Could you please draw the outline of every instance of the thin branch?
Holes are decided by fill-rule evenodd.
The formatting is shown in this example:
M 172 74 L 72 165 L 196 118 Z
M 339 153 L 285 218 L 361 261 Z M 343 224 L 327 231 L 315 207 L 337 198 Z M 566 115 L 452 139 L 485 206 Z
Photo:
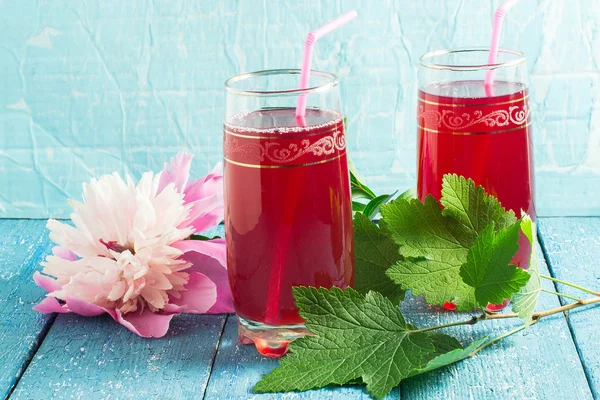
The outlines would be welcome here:
M 519 315 L 515 313 L 497 314 L 492 314 L 490 315 L 485 313 L 479 316 L 474 316 L 467 320 L 459 321 L 451 323 L 414 330 L 410 331 L 413 333 L 427 332 L 428 331 L 436 330 L 448 327 L 464 325 L 473 325 L 483 320 L 505 319 L 514 318 L 519 318 Z M 532 317 L 533 323 L 544 317 L 562 312 L 581 307 L 593 304 L 600 303 L 600 297 L 585 299 L 578 299 L 577 302 L 563 306 L 539 312 L 533 313 Z M 556 293 L 554 293 L 560 295 L 562 294 Z
M 600 296 L 595 298 L 587 299 L 583 299 L 580 301 L 563 306 L 548 310 L 534 313 L 532 317 L 535 320 L 537 320 L 547 316 L 555 314 L 572 309 L 597 303 L 600 303 Z M 486 320 L 487 319 L 497 319 L 514 318 L 518 317 L 518 314 L 512 313 L 508 314 L 498 314 L 487 316 Z
M 474 316 L 469 320 L 465 321 L 459 321 L 451 323 L 436 326 L 424 328 L 416 330 L 412 330 L 409 332 L 414 333 L 418 333 L 430 331 L 448 327 L 463 325 L 472 325 L 478 322 L 481 318 L 482 317 L 478 317 Z
M 596 296 L 600 296 L 600 293 L 591 290 L 572 283 L 555 278 L 545 275 L 540 275 L 540 277 L 548 280 L 563 284 L 574 288 L 591 294 Z
M 472 352 L 469 355 L 470 358 L 485 348 L 509 336 L 519 332 L 527 327 L 527 325 L 523 325 L 519 327 L 503 334 L 493 339 L 492 339 L 476 349 Z M 529 326 L 530 326 L 538 322 L 538 320 L 534 320 Z
M 547 293 L 562 297 L 571 299 L 579 303 L 583 300 L 582 299 L 562 293 L 549 290 L 545 289 L 542 289 L 542 291 Z

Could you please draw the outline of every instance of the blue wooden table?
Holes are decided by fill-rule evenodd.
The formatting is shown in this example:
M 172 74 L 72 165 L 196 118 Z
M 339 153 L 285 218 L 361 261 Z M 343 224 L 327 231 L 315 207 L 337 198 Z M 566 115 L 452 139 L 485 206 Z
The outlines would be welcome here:
M 250 390 L 262 375 L 276 366 L 276 361 L 260 357 L 252 346 L 239 345 L 234 315 L 184 315 L 173 320 L 169 333 L 162 339 L 142 339 L 106 317 L 86 318 L 69 314 L 54 316 L 38 314 L 31 309 L 44 296 L 44 291 L 33 284 L 32 275 L 51 248 L 43 220 L 0 220 L 0 394 L 11 399 L 37 399 L 60 398 L 88 399 L 253 398 L 331 398 L 335 399 L 370 398 L 361 388 L 327 388 L 317 391 L 276 395 L 254 395 Z M 600 307 L 547 317 L 538 324 L 483 351 L 473 358 L 437 371 L 405 381 L 387 397 L 395 399 L 600 399 Z M 600 218 L 541 218 L 538 223 L 542 273 L 600 290 Z M 453 313 L 422 312 L 424 306 L 415 298 L 402 305 L 407 316 L 415 324 L 438 323 L 461 317 Z M 519 322 L 496 321 L 451 331 L 465 341 L 506 331 Z M 562 300 L 543 292 L 538 308 L 558 307 Z M 547 288 L 572 293 L 569 288 L 546 281 Z

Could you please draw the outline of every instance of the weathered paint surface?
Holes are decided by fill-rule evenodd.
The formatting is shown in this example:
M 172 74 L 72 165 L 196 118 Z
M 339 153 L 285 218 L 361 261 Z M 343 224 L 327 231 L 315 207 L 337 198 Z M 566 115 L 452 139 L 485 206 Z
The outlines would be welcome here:
M 0 260 L 1 294 L 0 354 L 1 390 L 5 394 L 14 389 L 11 398 L 20 399 L 43 398 L 141 398 L 156 399 L 173 398 L 306 399 L 311 398 L 368 399 L 367 393 L 360 387 L 328 388 L 308 392 L 271 395 L 252 394 L 253 385 L 276 365 L 276 361 L 260 357 L 253 347 L 238 344 L 235 317 L 223 315 L 209 316 L 188 315 L 175 318 L 167 335 L 161 339 L 145 339 L 137 337 L 108 317 L 85 318 L 75 315 L 60 315 L 54 320 L 31 311 L 31 306 L 42 298 L 44 291 L 33 284 L 31 275 L 50 247 L 42 221 L 0 220 Z M 599 310 L 572 311 L 567 318 L 560 314 L 549 317 L 525 331 L 502 341 L 472 358 L 434 372 L 407 380 L 389 395 L 388 399 L 463 399 L 468 398 L 533 399 L 590 399 L 599 397 L 600 373 L 596 323 Z M 542 218 L 539 222 L 542 247 L 549 260 L 548 267 L 542 258 L 542 272 L 598 290 L 598 260 L 600 256 L 600 218 Z M 467 316 L 431 309 L 424 314 L 421 299 L 410 299 L 402 305 L 407 320 L 421 326 L 450 322 Z M 450 329 L 464 344 L 486 335 L 495 336 L 514 328 L 519 321 L 485 321 L 472 327 L 465 326 Z M 555 308 L 561 304 L 554 294 L 543 293 L 537 309 Z M 545 289 L 556 290 L 552 283 L 545 281 Z M 222 226 L 207 235 L 222 234 Z M 563 285 L 557 289 L 568 291 Z
M 561 280 L 573 283 L 600 293 L 600 218 L 552 218 L 541 220 L 539 226 L 547 258 L 552 276 Z M 594 398 L 600 398 L 600 350 L 598 334 L 598 322 L 600 318 L 600 307 L 595 307 L 587 310 L 573 310 L 568 313 L 568 323 L 582 361 Z M 556 287 L 559 291 L 578 297 L 589 298 L 590 295 L 557 282 Z
M 39 262 L 49 253 L 52 246 L 48 239 L 44 221 L 18 220 L 0 220 L 0 398 L 6 397 L 14 388 L 45 336 L 54 319 L 53 315 L 43 315 L 33 311 L 32 307 L 44 298 L 45 291 L 37 287 L 31 278 L 33 273 L 39 268 Z
M 357 8 L 360 17 L 350 25 L 317 43 L 313 67 L 340 75 L 344 109 L 348 117 L 349 147 L 353 162 L 369 184 L 379 191 L 408 188 L 415 185 L 417 59 L 426 51 L 443 48 L 487 45 L 493 11 L 501 0 L 328 1 L 152 1 L 148 0 L 83 2 L 63 0 L 0 0 L 0 217 L 68 217 L 67 198 L 81 198 L 81 184 L 94 176 L 115 170 L 139 176 L 143 171 L 162 168 L 163 161 L 184 148 L 198 155 L 192 171 L 200 176 L 221 158 L 221 131 L 224 102 L 223 82 L 231 75 L 262 69 L 299 67 L 305 33 L 344 11 Z M 538 210 L 540 215 L 600 215 L 600 100 L 600 3 L 595 0 L 521 1 L 506 19 L 502 46 L 521 49 L 527 56 L 533 91 L 534 123 Z

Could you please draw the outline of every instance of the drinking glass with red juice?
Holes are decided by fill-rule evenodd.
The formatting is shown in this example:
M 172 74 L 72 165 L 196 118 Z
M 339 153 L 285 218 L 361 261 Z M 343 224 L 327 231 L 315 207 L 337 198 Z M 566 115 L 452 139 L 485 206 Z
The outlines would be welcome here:
M 352 212 L 343 119 L 339 101 L 338 80 L 333 74 L 312 70 L 309 89 L 297 89 L 300 70 L 269 70 L 237 76 L 226 81 L 226 115 L 224 125 L 224 147 L 225 225 L 229 279 L 238 320 L 240 340 L 245 343 L 255 343 L 260 353 L 270 356 L 284 355 L 288 342 L 307 333 L 294 301 L 292 286 L 337 287 L 343 288 L 354 285 Z M 295 117 L 295 106 L 300 95 L 306 96 L 308 104 L 304 118 L 300 120 Z
M 525 58 L 521 52 L 510 50 L 499 50 L 497 64 L 487 65 L 488 49 L 438 50 L 424 55 L 420 60 L 417 118 L 418 128 L 418 174 L 417 191 L 419 199 L 423 200 L 429 193 L 439 200 L 441 196 L 442 177 L 449 173 L 461 175 L 484 187 L 487 192 L 498 198 L 502 206 L 513 211 L 519 218 L 522 209 L 535 221 L 534 192 L 533 153 L 528 82 Z M 521 268 L 528 268 L 532 247 L 523 233 L 519 239 L 519 250 L 511 262 Z M 486 90 L 484 83 L 485 72 L 491 69 L 495 70 L 495 80 L 491 89 Z M 504 308 L 509 301 L 505 301 L 502 305 L 489 305 L 488 309 L 495 311 Z

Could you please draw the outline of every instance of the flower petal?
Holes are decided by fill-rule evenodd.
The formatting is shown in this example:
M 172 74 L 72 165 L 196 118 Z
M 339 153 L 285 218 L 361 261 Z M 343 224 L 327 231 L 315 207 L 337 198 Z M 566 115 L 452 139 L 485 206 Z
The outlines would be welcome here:
M 218 162 L 212 172 L 203 178 L 192 181 L 187 185 L 185 192 L 185 202 L 192 202 L 216 194 L 222 199 L 223 193 L 223 176 L 221 172 L 222 168 L 222 164 Z
M 49 236 L 51 240 L 61 246 L 69 249 L 79 256 L 94 256 L 98 255 L 98 250 L 96 245 L 78 229 L 72 226 L 53 219 L 49 219 L 46 226 L 50 231 Z
M 165 313 L 172 313 L 179 314 L 184 312 L 185 311 L 185 307 L 184 307 L 170 303 L 168 304 L 166 304 L 162 311 Z
M 56 280 L 46 275 L 43 275 L 37 271 L 33 274 L 33 279 L 36 285 L 44 289 L 48 292 L 53 292 L 61 289 L 62 285 Z
M 191 205 L 191 209 L 189 215 L 184 222 L 194 227 L 196 232 L 201 232 L 214 226 L 218 223 L 223 220 L 224 207 L 223 196 L 223 177 L 221 173 L 222 166 L 219 162 L 210 174 L 205 177 L 188 183 L 185 193 L 184 199 L 185 203 Z
M 176 188 L 179 193 L 183 193 L 186 187 L 188 181 L 191 164 L 194 155 L 180 151 L 176 156 L 171 158 L 170 164 L 165 163 L 164 169 L 160 175 L 160 179 L 157 193 L 160 193 L 169 183 L 174 183 Z
M 220 206 L 196 218 L 189 223 L 193 227 L 195 232 L 202 232 L 214 227 L 220 223 L 223 219 L 223 208 L 224 207 Z
M 199 264 L 195 264 L 187 271 L 190 272 L 195 270 L 206 274 L 210 277 L 209 273 L 206 272 L 206 268 L 212 271 L 212 267 L 218 266 L 220 268 L 226 270 L 226 244 L 225 239 L 221 238 L 208 240 L 186 240 L 175 242 L 171 246 L 178 249 L 183 253 L 185 260 L 186 254 L 192 252 L 207 256 L 214 259 L 219 264 L 212 264 L 209 266 L 204 266 Z
M 49 296 L 43 299 L 40 303 L 33 307 L 33 310 L 43 313 L 66 313 L 71 312 L 65 308 L 58 302 L 56 298 Z
M 186 290 L 179 293 L 181 298 L 176 298 L 170 299 L 170 303 L 184 307 L 184 312 L 198 314 L 205 313 L 214 306 L 217 300 L 217 285 L 205 275 L 198 272 L 194 272 L 189 274 L 189 281 L 185 286 Z
M 232 297 L 227 274 L 226 263 L 226 248 L 224 239 L 216 239 L 208 241 L 187 240 L 174 243 L 173 246 L 184 252 L 182 258 L 191 263 L 193 265 L 186 272 L 190 272 L 190 276 L 195 272 L 199 272 L 207 277 L 216 285 L 217 293 L 217 299 L 215 303 L 206 313 L 229 313 L 234 311 Z M 181 292 L 182 295 L 186 292 Z
M 107 311 L 103 308 L 88 302 L 78 299 L 74 297 L 67 296 L 66 303 L 69 309 L 73 312 L 80 315 L 88 317 L 97 316 L 102 314 Z
M 174 316 L 179 315 L 178 313 L 167 314 L 155 313 L 146 308 L 142 313 L 136 312 L 132 312 L 122 316 L 121 312 L 118 309 L 114 311 L 114 315 L 111 313 L 114 319 L 134 333 L 142 337 L 150 337 L 159 338 L 165 335 L 169 327 L 169 323 Z
M 68 249 L 64 247 L 60 246 L 55 246 L 52 250 L 53 254 L 56 256 L 69 261 L 76 261 L 77 257 L 75 253 Z

